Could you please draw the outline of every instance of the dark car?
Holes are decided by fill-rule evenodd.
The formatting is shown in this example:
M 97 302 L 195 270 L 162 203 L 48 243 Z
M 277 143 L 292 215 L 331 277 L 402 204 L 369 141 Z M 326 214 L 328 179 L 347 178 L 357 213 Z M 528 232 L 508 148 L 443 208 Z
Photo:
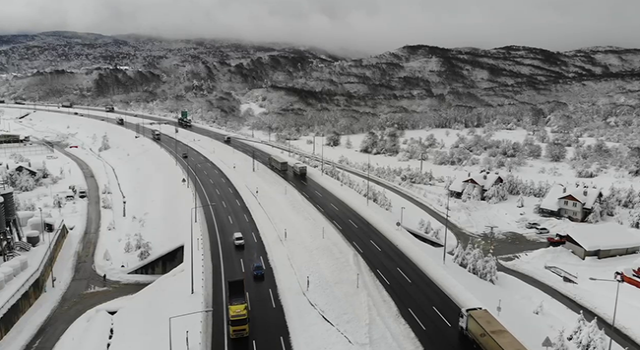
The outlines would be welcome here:
M 187 152 L 183 152 L 182 154 L 182 158 L 188 158 L 188 153 Z
M 541 226 L 539 225 L 541 224 L 533 222 L 529 222 L 524 226 L 528 229 L 537 229 L 537 228 Z
M 258 262 L 253 264 L 252 269 L 254 278 L 258 278 L 262 279 L 264 278 L 265 272 L 264 267 L 261 262 Z

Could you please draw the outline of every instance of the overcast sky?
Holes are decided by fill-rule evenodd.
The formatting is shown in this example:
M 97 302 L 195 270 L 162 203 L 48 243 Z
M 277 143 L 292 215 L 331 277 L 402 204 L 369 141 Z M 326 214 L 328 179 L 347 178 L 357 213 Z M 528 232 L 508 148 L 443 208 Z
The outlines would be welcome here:
M 258 41 L 277 41 L 319 46 L 330 49 L 351 49 L 368 53 L 378 53 L 410 44 L 424 44 L 451 47 L 471 46 L 485 48 L 513 45 L 535 46 L 555 50 L 566 50 L 595 45 L 610 45 L 640 48 L 640 0 L 356 0 L 0 0 L 0 33 L 35 32 L 54 30 L 68 30 L 115 34 L 135 33 L 175 37 L 219 37 Z

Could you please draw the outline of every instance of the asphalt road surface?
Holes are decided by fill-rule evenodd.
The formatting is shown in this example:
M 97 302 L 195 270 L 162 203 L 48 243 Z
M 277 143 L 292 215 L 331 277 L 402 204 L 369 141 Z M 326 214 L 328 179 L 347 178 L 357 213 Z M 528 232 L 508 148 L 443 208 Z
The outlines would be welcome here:
M 42 326 L 38 330 L 25 349 L 34 350 L 51 350 L 74 321 L 87 311 L 101 304 L 117 298 L 135 293 L 144 288 L 147 284 L 122 284 L 109 280 L 105 283 L 102 277 L 97 275 L 93 268 L 94 255 L 99 234 L 100 222 L 99 187 L 90 167 L 78 157 L 62 149 L 58 150 L 76 162 L 82 171 L 87 183 L 88 199 L 87 223 L 80 248 L 77 252 L 77 260 L 73 278 L 58 305 Z M 93 287 L 106 287 L 109 289 L 86 293 Z M 69 257 L 58 256 L 63 259 Z

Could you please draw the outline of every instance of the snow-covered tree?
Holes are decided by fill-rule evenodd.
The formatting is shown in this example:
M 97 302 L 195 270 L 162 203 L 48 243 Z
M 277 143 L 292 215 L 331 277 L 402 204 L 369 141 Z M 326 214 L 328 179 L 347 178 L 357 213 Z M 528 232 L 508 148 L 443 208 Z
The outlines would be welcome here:
M 535 315 L 539 315 L 543 314 L 544 310 L 544 301 L 541 301 L 538 305 L 533 311 L 533 312 Z
M 340 145 L 341 141 L 341 136 L 338 132 L 334 130 L 326 137 L 326 141 L 325 145 L 332 147 L 335 147 Z
M 517 200 L 517 207 L 520 208 L 524 207 L 524 199 L 522 195 L 521 193 Z
M 485 199 L 491 204 L 499 203 L 508 199 L 507 186 L 503 183 L 492 186 L 485 194 Z
M 25 170 L 26 171 L 13 171 L 9 173 L 6 179 L 10 186 L 15 189 L 22 192 L 26 192 L 34 190 L 37 186 L 36 180 L 29 172 Z
M 461 243 L 458 243 L 454 251 L 453 262 L 460 266 L 464 268 L 466 268 L 467 264 L 466 261 L 468 245 L 466 249 Z
M 497 262 L 497 258 L 493 257 L 492 255 L 488 255 L 482 259 L 482 262 L 479 268 L 478 267 L 479 272 L 478 276 L 482 279 L 491 283 L 494 284 L 496 283 L 498 279 Z
M 352 149 L 353 145 L 352 146 L 352 142 L 349 136 L 348 135 L 345 143 L 345 147 L 348 149 Z
M 423 232 L 428 235 L 431 235 L 433 231 L 433 229 L 430 221 L 427 221 L 423 229 Z
M 576 321 L 576 324 L 571 332 L 567 338 L 568 340 L 573 342 L 576 339 L 580 337 L 586 328 L 586 327 L 588 323 L 581 310 L 580 313 Z
M 592 210 L 590 214 L 587 218 L 587 222 L 592 223 L 596 223 L 601 221 L 602 217 L 602 209 L 599 203 L 597 201 L 592 205 Z
M 479 248 L 474 248 L 468 256 L 467 259 L 467 271 L 479 277 L 484 268 L 484 257 L 482 252 Z
M 635 208 L 630 212 L 629 219 L 629 225 L 631 228 L 640 229 L 640 208 Z
M 373 131 L 371 131 L 366 134 L 361 143 L 360 148 L 360 152 L 365 153 L 377 154 L 379 139 L 378 135 Z
M 546 156 L 553 162 L 559 162 L 564 160 L 566 156 L 567 151 L 565 146 L 560 143 L 556 141 L 552 141 L 546 145 Z
M 466 184 L 464 191 L 463 189 L 462 197 L 462 201 L 465 202 L 471 199 L 474 188 L 474 185 L 472 184 Z
M 598 328 L 597 322 L 597 318 L 594 318 L 593 320 L 584 326 L 582 332 L 574 337 L 572 341 L 575 346 L 580 350 L 606 350 L 606 338 L 604 335 L 604 331 Z
M 480 201 L 482 198 L 482 188 L 479 186 L 474 186 L 473 191 L 471 195 L 471 199 L 475 201 Z
M 110 149 L 111 147 L 109 141 L 108 135 L 105 133 L 102 138 L 102 142 L 100 147 L 99 148 L 99 152 L 106 151 Z
M 102 208 L 105 209 L 112 209 L 112 204 L 110 198 L 107 196 L 103 196 L 101 202 L 102 200 Z
M 553 346 L 552 350 L 570 350 L 569 345 L 566 338 L 564 332 L 566 331 L 562 328 L 558 333 L 557 335 L 552 342 L 553 342 Z
M 423 219 L 420 219 L 418 223 L 418 229 L 422 231 L 425 227 L 427 222 Z
M 125 244 L 124 249 L 125 253 L 131 253 L 133 250 L 133 246 L 130 239 L 128 239 Z

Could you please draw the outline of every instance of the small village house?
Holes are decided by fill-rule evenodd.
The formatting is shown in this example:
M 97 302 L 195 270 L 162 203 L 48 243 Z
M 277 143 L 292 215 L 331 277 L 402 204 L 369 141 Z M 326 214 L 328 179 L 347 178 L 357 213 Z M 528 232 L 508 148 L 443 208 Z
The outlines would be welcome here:
M 563 247 L 569 250 L 582 259 L 589 257 L 596 257 L 600 259 L 611 257 L 620 256 L 638 253 L 640 250 L 640 234 L 636 230 L 621 226 L 615 223 L 606 223 L 608 224 L 585 225 L 581 225 L 580 229 L 567 235 L 567 240 Z
M 470 172 L 467 177 L 461 180 L 455 181 L 451 184 L 449 188 L 449 192 L 451 196 L 460 199 L 466 187 L 470 185 L 475 189 L 480 188 L 482 192 L 482 195 L 493 186 L 504 182 L 503 178 L 497 173 L 491 173 L 488 171 L 481 171 L 480 173 L 472 175 Z
M 552 185 L 547 194 L 543 199 L 540 205 L 539 213 L 544 216 L 566 217 L 573 221 L 581 222 L 585 220 L 591 213 L 592 208 L 595 203 L 601 199 L 602 193 L 600 189 L 593 188 L 589 188 L 585 186 L 568 187 L 561 184 Z

